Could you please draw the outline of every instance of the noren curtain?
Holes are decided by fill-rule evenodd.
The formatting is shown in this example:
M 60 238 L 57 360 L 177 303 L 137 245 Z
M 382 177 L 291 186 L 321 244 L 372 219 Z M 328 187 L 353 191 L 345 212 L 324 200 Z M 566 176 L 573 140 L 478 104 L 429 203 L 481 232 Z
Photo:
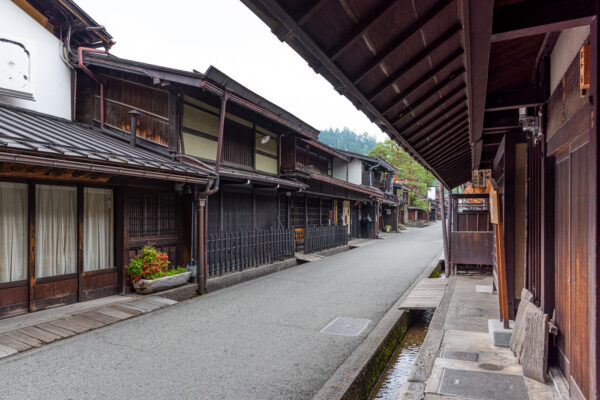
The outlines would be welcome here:
M 19 183 L 0 182 L 0 283 L 7 282 L 18 281 L 27 279 L 27 241 L 28 223 L 27 219 L 28 213 L 28 185 Z
M 77 189 L 73 187 L 46 185 L 36 185 L 36 211 L 35 244 L 35 277 L 39 278 L 73 273 L 77 272 L 76 262 L 77 254 L 77 226 L 76 222 L 77 206 Z
M 113 228 L 113 189 L 84 188 L 84 242 L 83 249 L 84 253 L 83 266 L 84 271 L 89 271 L 109 268 L 113 267 L 114 253 Z

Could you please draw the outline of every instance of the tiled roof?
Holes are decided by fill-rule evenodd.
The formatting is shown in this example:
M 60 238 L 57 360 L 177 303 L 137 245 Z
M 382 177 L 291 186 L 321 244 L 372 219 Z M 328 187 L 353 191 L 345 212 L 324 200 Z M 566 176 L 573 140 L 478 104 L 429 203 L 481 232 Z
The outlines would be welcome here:
M 132 170 L 150 170 L 179 175 L 193 175 L 198 178 L 206 179 L 207 173 L 198 168 L 172 159 L 166 154 L 144 148 L 139 145 L 131 146 L 124 134 L 77 123 L 72 121 L 13 107 L 0 105 L 0 152 L 6 152 L 33 155 L 38 157 L 51 158 L 74 161 L 84 161 L 88 163 L 115 166 Z

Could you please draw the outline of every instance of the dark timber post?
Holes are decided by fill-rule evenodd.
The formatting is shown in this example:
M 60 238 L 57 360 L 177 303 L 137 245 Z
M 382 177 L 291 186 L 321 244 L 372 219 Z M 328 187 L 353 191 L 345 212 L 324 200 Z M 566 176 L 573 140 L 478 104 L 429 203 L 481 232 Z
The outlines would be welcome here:
M 450 275 L 449 252 L 448 251 L 449 246 L 448 237 L 448 233 L 446 227 L 445 201 L 444 191 L 444 187 L 440 181 L 439 185 L 440 191 L 440 198 L 442 219 L 443 241 L 444 248 L 445 270 L 446 277 L 449 277 Z

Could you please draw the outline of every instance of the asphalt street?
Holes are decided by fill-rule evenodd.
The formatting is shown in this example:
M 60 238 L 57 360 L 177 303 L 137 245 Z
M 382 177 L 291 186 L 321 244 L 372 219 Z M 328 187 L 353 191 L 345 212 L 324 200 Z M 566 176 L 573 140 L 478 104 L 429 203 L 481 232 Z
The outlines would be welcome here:
M 368 245 L 192 299 L 164 309 L 64 340 L 0 361 L 0 399 L 308 399 L 323 385 L 336 369 L 360 343 L 383 315 L 427 266 L 442 247 L 441 224 L 437 223 L 425 228 L 415 228 Z M 319 332 L 337 316 L 365 318 L 373 321 L 359 337 L 350 337 L 329 335 Z

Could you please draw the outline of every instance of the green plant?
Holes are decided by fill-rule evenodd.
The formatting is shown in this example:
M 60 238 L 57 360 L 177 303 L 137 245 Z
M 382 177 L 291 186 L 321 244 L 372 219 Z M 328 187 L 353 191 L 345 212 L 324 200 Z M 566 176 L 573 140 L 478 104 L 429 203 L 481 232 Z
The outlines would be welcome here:
M 187 269 L 181 267 L 169 268 L 170 262 L 167 254 L 165 253 L 159 252 L 151 246 L 145 246 L 142 250 L 142 252 L 132 259 L 127 267 L 128 278 L 130 282 L 136 282 L 142 279 L 146 279 L 150 280 L 182 273 L 187 271 Z
M 384 228 L 386 231 L 391 231 L 392 228 L 391 225 L 387 224 L 389 225 L 385 225 Z

